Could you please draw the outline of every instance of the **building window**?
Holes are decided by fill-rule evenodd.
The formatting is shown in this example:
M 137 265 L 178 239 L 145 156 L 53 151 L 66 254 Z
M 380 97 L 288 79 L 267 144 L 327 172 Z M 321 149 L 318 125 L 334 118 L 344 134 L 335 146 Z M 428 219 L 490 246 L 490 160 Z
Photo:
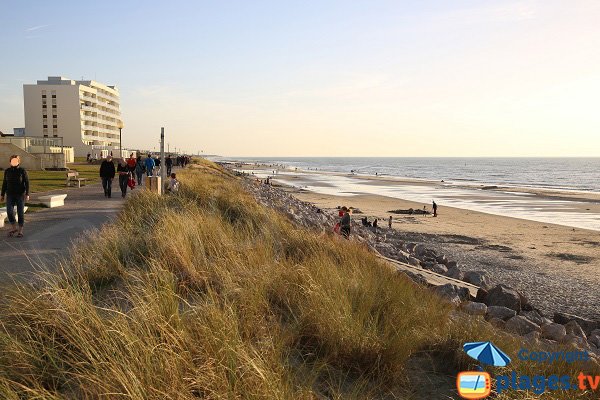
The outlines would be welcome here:
M 55 109 L 58 107 L 54 104 L 53 106 L 52 104 L 52 108 Z
M 47 105 L 44 104 L 43 106 L 42 104 L 42 108 L 45 109 L 47 108 Z
M 54 126 L 53 124 L 53 128 L 56 129 L 57 127 L 56 123 Z
M 48 126 L 49 125 L 45 124 L 44 123 L 43 128 L 48 128 Z
M 57 129 L 53 129 L 53 135 L 56 136 L 57 136 Z
M 46 113 L 45 115 L 44 113 L 43 118 L 46 119 L 47 117 Z
M 42 98 L 45 99 L 47 97 L 46 94 L 42 94 Z
M 55 115 L 54 113 L 53 118 L 56 119 L 57 117 L 56 113 Z
M 54 99 L 56 99 L 56 94 L 52 94 L 51 97 Z

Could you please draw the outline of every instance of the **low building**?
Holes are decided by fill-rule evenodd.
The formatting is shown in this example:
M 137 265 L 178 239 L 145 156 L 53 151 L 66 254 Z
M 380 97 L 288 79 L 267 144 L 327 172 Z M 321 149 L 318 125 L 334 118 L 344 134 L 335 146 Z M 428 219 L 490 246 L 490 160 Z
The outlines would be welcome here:
M 19 155 L 21 159 L 21 164 L 26 168 L 31 170 L 54 169 L 65 169 L 68 163 L 74 162 L 74 147 L 64 146 L 62 137 L 51 138 L 43 137 L 21 137 L 9 136 L 0 138 L 0 166 L 8 165 L 8 160 L 11 155 Z

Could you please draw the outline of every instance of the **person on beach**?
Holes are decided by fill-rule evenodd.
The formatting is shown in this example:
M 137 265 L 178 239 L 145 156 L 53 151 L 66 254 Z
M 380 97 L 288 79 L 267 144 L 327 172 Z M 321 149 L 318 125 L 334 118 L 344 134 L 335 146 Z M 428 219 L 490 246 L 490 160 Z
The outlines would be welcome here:
M 433 201 L 432 204 L 433 213 L 433 217 L 437 217 L 437 209 L 438 207 L 435 201 Z
M 351 217 L 348 208 L 344 206 L 341 210 L 343 211 L 343 217 L 341 218 L 340 225 L 340 232 L 344 238 L 349 239 L 349 238 L 351 231 Z
M 390 214 L 388 221 L 388 228 L 391 229 L 392 229 L 392 217 Z
M 378 220 L 379 219 L 375 218 L 372 225 L 373 227 L 374 234 L 375 233 L 377 233 L 378 221 Z
M 145 169 L 145 167 L 142 159 L 141 156 L 138 156 L 136 161 L 135 170 L 135 174 L 137 179 L 137 183 L 138 185 L 142 185 L 143 176 Z
M 117 170 L 119 177 L 119 185 L 123 199 L 126 195 L 130 173 L 129 168 L 127 162 L 123 159 L 121 159 L 117 166 Z
M 105 197 L 110 198 L 111 196 L 112 185 L 112 181 L 115 175 L 115 169 L 114 164 L 112 160 L 112 156 L 110 155 L 101 163 L 100 170 L 100 175 L 104 192 Z
M 155 167 L 155 163 L 151 155 L 152 154 L 148 154 L 146 159 L 145 160 L 145 164 L 146 172 L 147 176 L 153 176 L 153 172 Z
M 4 171 L 4 177 L 0 197 L 0 203 L 6 199 L 6 205 L 7 215 L 11 228 L 8 234 L 9 238 L 15 235 L 19 238 L 23 238 L 24 216 L 24 210 L 25 202 L 29 200 L 29 181 L 27 171 L 22 167 L 20 167 L 20 157 L 17 155 L 11 155 L 9 161 L 11 166 Z M 14 211 L 15 206 L 17 210 L 18 226 L 16 221 Z

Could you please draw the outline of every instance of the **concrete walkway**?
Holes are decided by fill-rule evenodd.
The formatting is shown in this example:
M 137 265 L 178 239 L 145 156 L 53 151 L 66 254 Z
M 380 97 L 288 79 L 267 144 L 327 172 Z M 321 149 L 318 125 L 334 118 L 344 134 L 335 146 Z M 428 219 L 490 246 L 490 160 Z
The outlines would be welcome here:
M 105 198 L 100 184 L 94 184 L 77 188 L 66 188 L 31 195 L 30 203 L 36 203 L 37 197 L 49 194 L 68 193 L 64 206 L 25 214 L 24 238 L 10 238 L 6 235 L 11 225 L 7 223 L 4 229 L 0 231 L 0 284 L 5 284 L 13 279 L 20 280 L 26 278 L 41 267 L 50 268 L 57 257 L 66 255 L 71 242 L 85 231 L 97 228 L 114 218 L 124 203 L 116 180 L 113 183 L 113 197 L 109 199 Z M 138 186 L 133 192 L 141 190 Z

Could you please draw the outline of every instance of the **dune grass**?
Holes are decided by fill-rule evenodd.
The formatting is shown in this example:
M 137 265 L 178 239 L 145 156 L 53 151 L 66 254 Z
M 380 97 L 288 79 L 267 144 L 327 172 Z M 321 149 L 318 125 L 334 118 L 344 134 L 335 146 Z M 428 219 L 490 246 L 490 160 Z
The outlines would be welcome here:
M 128 200 L 117 221 L 82 239 L 68 261 L 63 262 L 59 273 L 41 275 L 35 284 L 17 286 L 6 293 L 0 304 L 0 399 L 196 399 L 324 399 L 420 399 L 422 378 L 433 372 L 452 384 L 456 372 L 473 366 L 460 350 L 463 341 L 492 340 L 506 351 L 515 354 L 521 343 L 478 320 L 462 317 L 438 298 L 392 270 L 358 244 L 293 226 L 285 217 L 257 204 L 241 187 L 235 177 L 206 161 L 178 174 L 183 184 L 179 195 L 161 197 L 145 191 Z M 413 359 L 425 355 L 444 367 L 438 371 L 407 369 Z M 549 365 L 534 372 L 575 374 L 580 369 L 567 365 Z M 534 398 L 533 394 L 512 392 L 497 399 Z M 516 361 L 510 368 L 529 374 L 533 367 Z M 577 398 L 566 392 L 561 398 Z M 441 387 L 440 394 L 452 395 Z

